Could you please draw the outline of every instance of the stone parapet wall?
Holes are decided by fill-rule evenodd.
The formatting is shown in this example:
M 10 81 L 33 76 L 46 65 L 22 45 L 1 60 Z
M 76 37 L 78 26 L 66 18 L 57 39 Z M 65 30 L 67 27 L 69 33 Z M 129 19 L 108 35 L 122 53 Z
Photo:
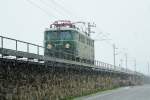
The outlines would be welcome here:
M 127 79 L 123 79 L 118 75 L 104 72 L 100 72 L 82 68 L 83 69 L 73 67 L 73 66 L 69 68 L 69 65 L 66 69 L 65 65 L 60 67 L 56 67 L 54 63 L 53 66 L 40 65 L 28 63 L 18 63 L 14 62 L 8 63 L 0 61 L 0 100 L 55 100 L 66 99 L 70 97 L 79 96 L 87 94 L 96 92 L 101 90 L 110 89 L 114 87 L 118 87 L 124 85 L 128 85 L 128 82 L 129 83 Z

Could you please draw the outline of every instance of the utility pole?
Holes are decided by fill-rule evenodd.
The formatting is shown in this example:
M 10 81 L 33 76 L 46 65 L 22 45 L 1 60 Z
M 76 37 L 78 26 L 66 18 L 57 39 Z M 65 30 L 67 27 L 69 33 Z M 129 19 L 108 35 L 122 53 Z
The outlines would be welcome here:
M 150 72 L 149 65 L 149 61 L 147 65 L 149 66 L 147 66 L 148 68 L 148 76 Z
M 134 67 L 135 73 L 134 77 L 135 83 L 136 85 L 136 78 L 137 80 L 136 75 L 136 58 L 134 61 Z
M 120 59 L 120 67 L 124 67 L 122 66 L 123 64 L 123 59 Z
M 125 62 L 126 70 L 127 72 L 128 64 L 128 57 L 126 52 L 125 55 Z
M 134 68 L 136 74 L 136 58 L 134 61 Z
M 88 29 L 87 27 L 88 34 L 86 35 L 90 36 L 91 33 L 96 33 L 90 29 L 93 27 L 96 27 L 96 24 L 94 23 L 90 24 L 92 23 L 88 22 Z
M 116 49 L 117 49 L 114 43 L 113 46 L 113 53 L 114 59 L 113 57 L 114 65 L 114 69 L 116 69 Z

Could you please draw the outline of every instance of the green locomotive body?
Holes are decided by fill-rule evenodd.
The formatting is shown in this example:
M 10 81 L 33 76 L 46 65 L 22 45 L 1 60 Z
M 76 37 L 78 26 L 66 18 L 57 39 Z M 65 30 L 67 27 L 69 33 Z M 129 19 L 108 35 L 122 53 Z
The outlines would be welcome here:
M 68 59 L 73 59 L 81 60 L 87 62 L 95 61 L 94 60 L 94 40 L 91 39 L 90 36 L 87 35 L 76 28 L 72 25 L 70 24 L 69 23 L 70 27 L 60 27 L 60 25 L 58 29 L 58 27 L 47 29 L 44 34 L 44 46 L 45 48 L 44 55 L 47 56 L 63 57 L 67 54 L 71 55 L 71 57 L 69 58 L 68 56 Z

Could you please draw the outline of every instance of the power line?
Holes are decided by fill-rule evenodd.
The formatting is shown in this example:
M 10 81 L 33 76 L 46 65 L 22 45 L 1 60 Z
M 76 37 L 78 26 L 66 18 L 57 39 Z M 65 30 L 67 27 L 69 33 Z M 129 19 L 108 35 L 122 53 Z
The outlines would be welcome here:
M 50 17 L 51 16 L 55 18 L 56 19 L 58 19 L 54 16 L 55 15 L 47 11 L 32 1 L 30 0 L 26 0 L 27 2 L 36 7 L 42 11 L 48 16 Z

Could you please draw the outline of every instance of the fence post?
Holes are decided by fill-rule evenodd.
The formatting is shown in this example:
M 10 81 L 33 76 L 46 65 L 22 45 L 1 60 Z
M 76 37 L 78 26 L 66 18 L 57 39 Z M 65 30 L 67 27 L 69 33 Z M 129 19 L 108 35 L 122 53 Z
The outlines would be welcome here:
M 27 53 L 29 53 L 29 43 L 27 43 Z
M 100 61 L 98 61 L 98 67 L 100 67 Z
M 3 37 L 1 35 L 1 47 L 3 50 Z
M 3 59 L 3 37 L 1 35 L 1 42 L 2 54 L 1 53 Z
M 39 56 L 39 46 L 37 46 L 37 53 Z
M 16 52 L 18 48 L 17 47 L 17 39 L 16 42 Z

